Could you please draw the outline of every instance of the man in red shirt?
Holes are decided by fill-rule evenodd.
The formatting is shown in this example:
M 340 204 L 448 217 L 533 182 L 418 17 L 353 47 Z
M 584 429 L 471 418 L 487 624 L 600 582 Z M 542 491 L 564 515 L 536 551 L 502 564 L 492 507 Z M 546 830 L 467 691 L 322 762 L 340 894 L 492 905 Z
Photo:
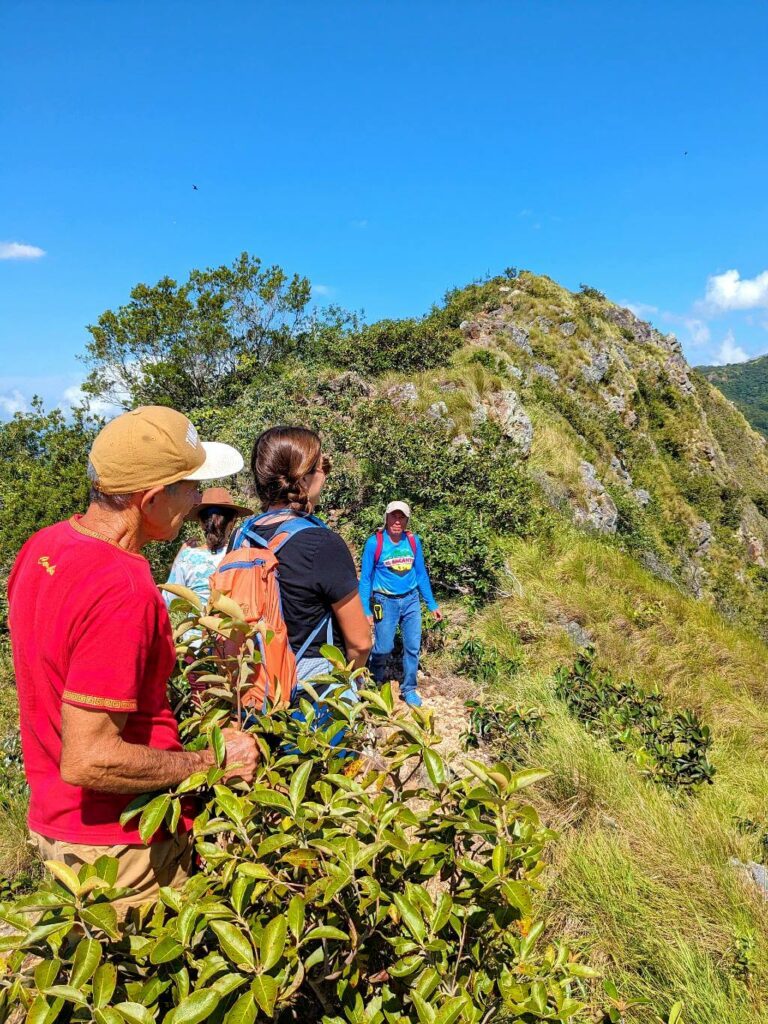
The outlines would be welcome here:
M 191 860 L 190 819 L 182 820 L 176 836 L 160 835 L 148 848 L 141 842 L 135 822 L 121 827 L 118 817 L 135 795 L 171 786 L 213 763 L 210 751 L 184 752 L 165 689 L 176 658 L 167 610 L 141 550 L 149 541 L 175 539 L 187 514 L 200 500 L 198 481 L 233 475 L 243 467 L 242 456 L 227 444 L 200 442 L 193 424 L 183 415 L 165 407 L 144 407 L 124 414 L 105 426 L 93 443 L 87 468 L 92 485 L 88 511 L 35 533 L 20 551 L 9 580 L 9 622 L 19 698 L 22 749 L 30 791 L 29 827 L 44 856 L 76 867 L 105 853 L 119 859 L 118 883 L 136 890 L 123 906 L 138 905 L 153 897 L 160 885 L 181 884 L 187 876 Z M 235 729 L 226 729 L 227 760 L 236 774 L 251 782 L 258 760 L 254 738 Z

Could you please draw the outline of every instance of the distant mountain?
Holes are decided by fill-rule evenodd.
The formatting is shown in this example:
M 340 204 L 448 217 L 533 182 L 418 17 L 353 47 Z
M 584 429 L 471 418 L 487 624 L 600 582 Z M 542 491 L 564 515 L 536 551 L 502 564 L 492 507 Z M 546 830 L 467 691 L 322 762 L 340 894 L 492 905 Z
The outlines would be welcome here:
M 756 430 L 768 438 L 768 354 L 743 363 L 720 366 L 703 366 L 696 368 L 743 412 L 746 418 Z

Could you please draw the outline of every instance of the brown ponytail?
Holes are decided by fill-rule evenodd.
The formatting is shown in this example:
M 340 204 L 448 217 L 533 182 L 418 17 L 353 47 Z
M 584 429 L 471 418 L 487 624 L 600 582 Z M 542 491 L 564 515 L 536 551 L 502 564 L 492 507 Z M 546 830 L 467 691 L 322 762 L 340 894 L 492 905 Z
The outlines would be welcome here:
M 274 504 L 287 504 L 293 511 L 308 511 L 308 497 L 302 479 L 315 469 L 321 456 L 321 440 L 318 434 L 306 428 L 281 426 L 267 429 L 255 441 L 251 457 L 251 465 L 256 491 L 263 510 Z
M 235 519 L 235 512 L 213 507 L 207 509 L 200 513 L 199 518 L 206 540 L 206 544 L 210 551 L 216 551 L 223 547 L 226 540 L 226 532 L 228 525 Z

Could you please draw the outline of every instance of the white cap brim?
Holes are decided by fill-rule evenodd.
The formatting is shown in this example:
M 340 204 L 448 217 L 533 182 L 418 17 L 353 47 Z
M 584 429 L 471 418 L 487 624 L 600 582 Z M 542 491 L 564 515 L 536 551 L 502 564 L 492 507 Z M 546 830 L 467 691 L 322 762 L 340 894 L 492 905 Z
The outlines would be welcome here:
M 242 470 L 244 466 L 244 460 L 239 451 L 230 445 L 219 442 L 201 442 L 206 454 L 205 461 L 195 472 L 184 478 L 193 481 L 212 480 L 234 475 Z
M 395 511 L 400 511 L 404 513 L 408 519 L 411 515 L 411 508 L 406 502 L 400 501 L 394 501 L 389 503 L 384 513 L 387 515 Z

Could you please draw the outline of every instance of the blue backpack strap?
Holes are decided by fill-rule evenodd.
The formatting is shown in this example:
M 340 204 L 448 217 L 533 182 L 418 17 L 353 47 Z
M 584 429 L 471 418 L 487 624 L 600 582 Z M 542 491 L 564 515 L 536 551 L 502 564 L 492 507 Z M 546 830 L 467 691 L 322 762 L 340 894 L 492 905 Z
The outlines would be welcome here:
M 326 640 L 329 644 L 333 644 L 333 631 L 332 616 L 330 612 L 323 617 L 304 642 L 295 654 L 297 663 L 301 660 L 324 626 L 327 626 L 326 636 Z

